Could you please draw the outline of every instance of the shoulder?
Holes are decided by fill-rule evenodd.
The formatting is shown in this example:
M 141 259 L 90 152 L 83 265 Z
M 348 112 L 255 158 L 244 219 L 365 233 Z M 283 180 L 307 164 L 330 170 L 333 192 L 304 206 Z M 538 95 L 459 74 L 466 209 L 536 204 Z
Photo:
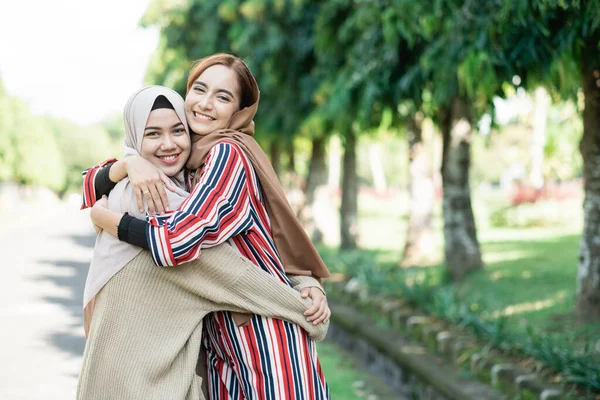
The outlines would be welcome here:
M 223 139 L 214 145 L 212 149 L 211 148 L 210 153 L 215 152 L 229 152 L 233 153 L 237 155 L 239 154 L 243 154 L 243 152 L 239 144 L 229 139 Z
M 245 161 L 246 157 L 244 152 L 239 145 L 233 141 L 225 139 L 225 140 L 219 142 L 212 147 L 208 154 L 209 157 L 222 162 L 236 162 Z

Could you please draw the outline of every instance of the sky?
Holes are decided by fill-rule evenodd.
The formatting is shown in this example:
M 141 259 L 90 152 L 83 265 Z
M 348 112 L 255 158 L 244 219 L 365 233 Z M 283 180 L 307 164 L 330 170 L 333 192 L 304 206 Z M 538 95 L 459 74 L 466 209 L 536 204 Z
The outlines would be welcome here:
M 139 21 L 151 0 L 15 0 L 0 4 L 0 77 L 7 92 L 27 102 L 34 113 L 66 118 L 84 125 L 92 124 L 121 111 L 128 97 L 142 85 L 146 67 L 158 42 L 158 30 L 139 28 Z

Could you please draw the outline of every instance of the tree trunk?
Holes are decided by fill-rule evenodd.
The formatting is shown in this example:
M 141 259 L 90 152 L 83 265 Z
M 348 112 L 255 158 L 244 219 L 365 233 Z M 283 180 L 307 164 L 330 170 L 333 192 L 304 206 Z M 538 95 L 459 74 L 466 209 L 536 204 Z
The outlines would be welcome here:
M 538 87 L 535 92 L 533 119 L 532 142 L 530 152 L 531 156 L 530 181 L 534 189 L 541 190 L 544 184 L 543 163 L 544 165 L 544 152 L 546 141 L 546 126 L 548 110 L 550 103 L 550 98 L 546 90 L 542 87 Z
M 382 147 L 381 143 L 371 143 L 369 146 L 369 162 L 375 188 L 378 193 L 382 193 L 387 189 L 387 185 L 382 161 Z
M 328 165 L 329 169 L 328 174 L 328 185 L 333 188 L 340 188 L 340 183 L 341 169 L 340 167 L 342 155 L 341 143 L 340 138 L 336 135 L 331 137 L 329 144 L 328 159 Z
M 270 157 L 271 163 L 278 177 L 281 179 L 281 144 L 277 140 L 273 140 L 270 147 Z
M 443 208 L 445 251 L 445 259 L 450 273 L 454 280 L 460 280 L 472 270 L 479 269 L 483 266 L 472 208 L 469 180 L 470 160 L 470 147 L 472 136 L 472 129 L 469 105 L 459 98 L 454 98 L 450 106 L 442 111 L 441 126 L 443 138 L 442 175 L 443 197 Z
M 585 99 L 585 108 L 583 114 L 584 131 L 580 146 L 584 164 L 584 189 L 585 195 L 584 206 L 584 225 L 580 248 L 579 267 L 577 280 L 576 313 L 579 321 L 600 321 L 600 61 L 598 57 L 595 44 L 584 49 L 584 57 L 582 64 L 583 88 Z
M 349 129 L 346 135 L 346 139 L 344 148 L 343 165 L 342 194 L 340 216 L 340 231 L 341 249 L 353 249 L 357 247 L 358 224 L 357 206 L 358 188 L 358 180 L 356 170 L 356 134 Z
M 319 222 L 315 218 L 314 211 L 315 193 L 318 187 L 327 184 L 327 172 L 325 158 L 325 139 L 321 137 L 313 139 L 310 165 L 305 190 L 305 204 L 302 216 L 305 221 L 305 226 L 308 227 L 312 241 L 320 244 L 323 240 L 323 233 L 319 226 Z
M 423 139 L 422 128 L 423 116 L 419 113 L 408 121 L 407 134 L 409 146 L 409 184 L 410 204 L 408 228 L 401 266 L 412 266 L 430 262 L 434 259 L 433 254 L 434 245 L 432 227 L 432 214 L 434 202 L 434 189 L 432 176 Z
M 289 139 L 291 140 L 287 143 L 288 166 L 288 171 L 293 174 L 295 174 L 296 170 L 295 152 L 295 148 L 294 144 L 293 139 Z
M 306 201 L 307 204 L 312 204 L 314 200 L 315 192 L 318 186 L 327 184 L 327 173 L 325 157 L 325 139 L 322 137 L 313 139 L 312 144 L 312 149 L 311 158 L 307 180 L 305 191 Z

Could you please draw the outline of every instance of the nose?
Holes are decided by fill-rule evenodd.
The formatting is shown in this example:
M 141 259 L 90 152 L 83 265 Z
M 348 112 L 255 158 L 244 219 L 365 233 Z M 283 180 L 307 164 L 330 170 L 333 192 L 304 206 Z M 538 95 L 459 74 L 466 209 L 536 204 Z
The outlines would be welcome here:
M 176 148 L 177 146 L 173 138 L 170 134 L 168 134 L 163 136 L 163 139 L 161 143 L 161 149 L 164 150 L 171 150 Z
M 203 96 L 202 96 L 199 102 L 200 107 L 204 110 L 208 110 L 212 108 L 212 105 L 211 96 L 205 95 Z

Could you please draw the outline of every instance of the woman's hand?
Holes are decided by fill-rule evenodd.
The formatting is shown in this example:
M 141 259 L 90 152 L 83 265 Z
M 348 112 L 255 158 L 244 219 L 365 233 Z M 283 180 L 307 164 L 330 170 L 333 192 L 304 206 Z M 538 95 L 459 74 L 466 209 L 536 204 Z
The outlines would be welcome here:
M 129 179 L 133 186 L 140 212 L 144 212 L 143 199 L 147 202 L 150 214 L 161 213 L 170 210 L 165 188 L 174 191 L 171 180 L 167 176 L 167 175 L 151 163 L 140 156 L 132 156 L 125 159 L 125 166 Z
M 101 226 L 99 225 L 98 224 L 98 212 L 99 208 L 108 209 L 108 199 L 106 196 L 102 196 L 102 198 L 96 201 L 96 202 L 92 208 L 92 212 L 90 212 L 90 218 L 94 227 L 96 234 L 98 234 L 103 230 Z
M 98 200 L 92 208 L 97 206 L 99 208 L 108 208 L 108 201 L 106 196 L 104 196 L 99 200 Z M 90 217 L 92 221 L 93 226 L 96 233 L 98 235 L 103 231 L 102 227 L 98 225 L 94 222 L 94 220 L 93 216 L 96 216 L 97 212 L 92 215 L 90 212 Z
M 112 211 L 108 207 L 108 198 L 104 196 L 97 201 L 91 209 L 90 216 L 95 227 L 97 227 L 109 234 L 115 237 L 118 237 L 118 226 L 123 215 L 123 214 Z
M 326 297 L 322 291 L 317 287 L 307 287 L 301 290 L 301 298 L 311 298 L 313 303 L 312 305 L 304 314 L 307 318 L 308 321 L 312 321 L 315 325 L 322 322 L 328 322 L 331 315 L 331 312 L 328 306 Z

